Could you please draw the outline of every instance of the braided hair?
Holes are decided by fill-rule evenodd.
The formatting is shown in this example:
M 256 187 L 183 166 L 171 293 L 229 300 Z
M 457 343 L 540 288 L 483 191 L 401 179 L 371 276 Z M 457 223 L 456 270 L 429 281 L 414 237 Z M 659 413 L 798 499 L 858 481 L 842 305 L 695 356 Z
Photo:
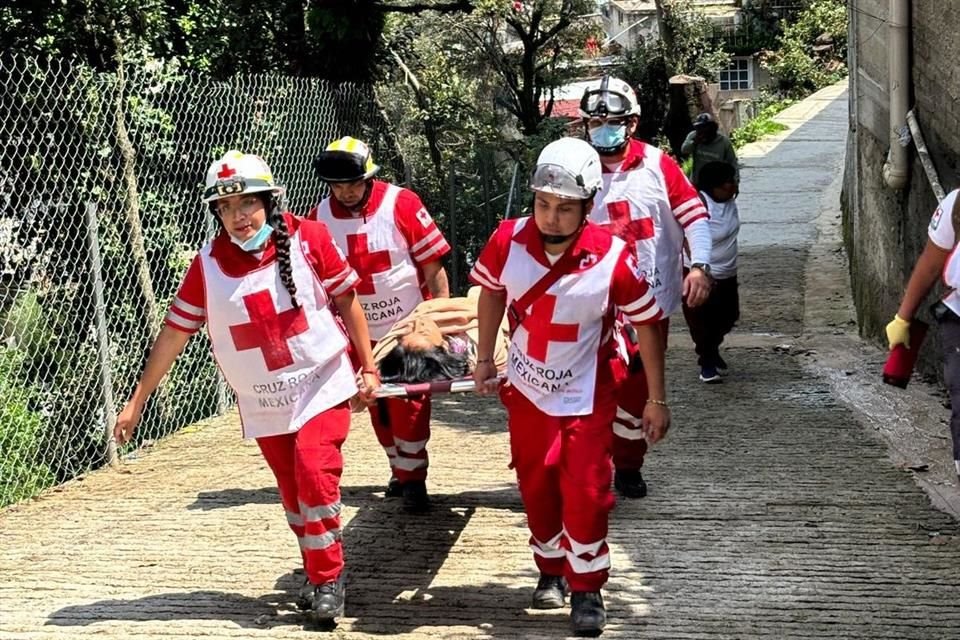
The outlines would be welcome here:
M 273 229 L 272 235 L 276 249 L 276 254 L 280 279 L 284 287 L 290 296 L 294 308 L 299 308 L 300 304 L 296 298 L 297 288 L 294 281 L 290 257 L 290 236 L 288 227 L 282 213 L 281 202 L 279 195 L 272 195 L 265 204 L 268 212 L 267 221 Z

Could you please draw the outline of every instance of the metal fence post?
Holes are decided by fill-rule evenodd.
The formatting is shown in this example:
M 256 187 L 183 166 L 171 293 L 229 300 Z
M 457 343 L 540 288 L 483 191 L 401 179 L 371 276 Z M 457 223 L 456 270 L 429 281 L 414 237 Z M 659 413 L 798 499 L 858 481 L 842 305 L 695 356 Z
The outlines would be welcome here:
M 453 250 L 453 259 L 451 265 L 451 274 L 453 285 L 451 293 L 454 295 L 460 290 L 459 269 L 459 249 L 457 235 L 456 215 L 455 211 L 456 205 L 456 172 L 454 163 L 451 159 L 449 166 L 449 199 L 450 199 L 448 216 L 450 223 L 451 242 Z
M 515 186 L 519 165 L 518 160 L 514 165 L 512 173 L 506 206 L 505 219 L 510 219 Z
M 91 272 L 93 283 L 95 320 L 98 342 L 100 374 L 105 414 L 104 426 L 105 452 L 107 463 L 114 466 L 117 462 L 117 445 L 113 436 L 116 414 L 110 367 L 109 340 L 107 330 L 102 274 L 102 265 L 98 237 L 97 205 L 91 202 L 86 204 L 86 212 L 89 250 L 91 261 Z
M 494 224 L 490 199 L 490 174 L 487 154 L 483 153 L 480 158 L 482 186 L 482 193 L 484 201 L 484 216 L 485 220 L 484 239 L 490 236 L 494 228 Z

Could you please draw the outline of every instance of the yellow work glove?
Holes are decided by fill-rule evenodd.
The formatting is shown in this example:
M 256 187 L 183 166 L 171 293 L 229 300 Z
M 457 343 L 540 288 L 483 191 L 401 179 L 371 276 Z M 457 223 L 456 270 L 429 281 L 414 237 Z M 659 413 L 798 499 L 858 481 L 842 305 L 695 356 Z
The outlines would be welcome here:
M 910 321 L 902 319 L 899 315 L 895 315 L 893 320 L 887 324 L 885 328 L 886 334 L 889 344 L 889 349 L 893 350 L 896 345 L 902 344 L 909 349 L 909 343 L 910 335 L 909 331 L 910 325 Z

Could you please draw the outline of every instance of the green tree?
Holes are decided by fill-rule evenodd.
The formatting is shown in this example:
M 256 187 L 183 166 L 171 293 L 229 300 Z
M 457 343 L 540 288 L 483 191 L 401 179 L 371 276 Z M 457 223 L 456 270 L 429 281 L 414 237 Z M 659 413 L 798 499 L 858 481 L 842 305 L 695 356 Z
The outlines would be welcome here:
M 595 5 L 589 0 L 481 0 L 471 15 L 444 21 L 441 29 L 432 31 L 421 30 L 423 37 L 434 40 L 434 52 L 441 49 L 452 59 L 451 64 L 481 81 L 494 103 L 484 106 L 490 112 L 499 110 L 515 118 L 517 128 L 524 136 L 535 135 L 543 121 L 551 116 L 555 91 L 578 75 L 588 37 L 599 35 L 599 26 L 581 18 L 595 11 Z
M 616 74 L 636 87 L 641 107 L 641 117 L 637 136 L 652 143 L 661 135 L 670 104 L 668 85 L 669 77 L 678 74 L 701 76 L 713 81 L 718 70 L 729 65 L 729 56 L 715 38 L 713 25 L 690 0 L 657 0 L 660 38 L 641 42 L 621 56 Z
M 764 56 L 761 62 L 777 80 L 780 92 L 793 97 L 801 97 L 835 82 L 846 76 L 847 36 L 847 9 L 844 0 L 811 0 L 793 23 L 784 25 L 776 50 Z

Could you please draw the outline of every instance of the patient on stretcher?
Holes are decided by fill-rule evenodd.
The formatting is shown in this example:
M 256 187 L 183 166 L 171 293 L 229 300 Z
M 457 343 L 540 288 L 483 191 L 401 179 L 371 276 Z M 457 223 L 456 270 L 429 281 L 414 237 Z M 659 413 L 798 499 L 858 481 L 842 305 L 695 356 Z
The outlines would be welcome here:
M 465 334 L 455 334 L 443 335 L 438 325 L 428 317 L 419 317 L 414 320 L 411 332 L 399 338 L 397 345 L 378 362 L 382 382 L 406 383 L 433 382 L 463 378 L 470 373 L 468 358 L 472 344 Z
M 430 300 L 423 302 L 406 318 L 396 323 L 374 348 L 374 358 L 378 365 L 382 381 L 386 383 L 412 383 L 435 382 L 466 378 L 471 374 L 476 361 L 477 319 L 478 288 L 474 287 L 463 297 Z M 505 325 L 497 341 L 494 360 L 499 369 L 505 365 L 507 348 Z

